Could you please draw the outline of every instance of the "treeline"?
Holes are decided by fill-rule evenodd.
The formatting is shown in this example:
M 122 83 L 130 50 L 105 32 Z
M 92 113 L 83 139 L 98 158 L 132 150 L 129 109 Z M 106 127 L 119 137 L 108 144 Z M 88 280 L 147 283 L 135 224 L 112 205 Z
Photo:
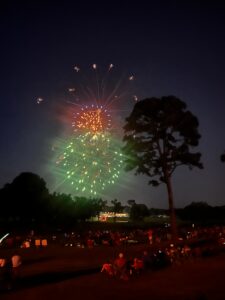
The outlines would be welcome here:
M 131 221 L 144 221 L 151 218 L 151 216 L 169 216 L 169 211 L 165 209 L 157 209 L 153 208 L 149 209 L 145 204 L 138 204 L 133 200 L 128 200 L 125 207 L 117 199 L 113 199 L 110 204 L 100 198 L 90 198 L 80 197 L 59 193 L 50 193 L 47 188 L 44 180 L 36 174 L 30 173 L 22 173 L 10 183 L 7 183 L 0 191 L 0 226 L 9 228 L 26 228 L 26 226 L 39 227 L 54 227 L 58 226 L 69 227 L 73 226 L 77 223 L 84 222 L 94 216 L 99 216 L 100 212 L 105 211 L 110 211 L 115 213 L 122 212 L 128 212 Z M 217 207 L 212 207 L 203 202 L 197 202 L 189 205 L 182 209 L 176 209 L 176 213 L 179 219 L 186 221 L 203 222 L 209 222 L 220 223 L 225 221 L 225 206 Z
M 198 223 L 203 225 L 220 224 L 225 224 L 225 206 L 218 206 L 214 207 L 209 205 L 205 202 L 192 202 L 192 203 L 183 208 L 175 209 L 176 216 L 181 222 L 188 223 Z M 165 220 L 167 215 L 169 219 L 169 209 L 160 209 L 152 208 L 148 209 L 144 204 L 134 204 L 130 210 L 130 217 L 133 221 L 142 220 L 152 221 L 157 219 L 152 217 L 157 217 Z
M 209 205 L 205 202 L 192 202 L 191 204 L 187 206 L 182 209 L 176 209 L 176 214 L 181 220 L 188 221 L 193 221 L 206 224 L 214 224 L 225 223 L 225 206 L 216 206 L 214 207 Z
M 47 188 L 44 180 L 37 175 L 32 173 L 22 173 L 14 179 L 11 184 L 7 183 L 0 191 L 0 223 L 15 227 L 15 225 L 22 227 L 32 224 L 34 226 L 55 226 L 60 225 L 69 226 L 75 222 L 84 221 L 92 216 L 96 216 L 103 210 L 107 203 L 107 202 L 97 198 L 89 199 L 82 197 L 74 197 L 71 195 L 60 193 L 50 193 Z

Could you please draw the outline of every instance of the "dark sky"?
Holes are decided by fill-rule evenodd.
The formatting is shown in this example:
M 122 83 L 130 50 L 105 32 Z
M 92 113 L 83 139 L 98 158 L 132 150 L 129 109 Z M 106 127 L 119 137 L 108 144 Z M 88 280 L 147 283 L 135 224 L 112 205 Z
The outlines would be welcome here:
M 137 79 L 135 83 L 138 95 L 145 97 L 174 95 L 185 101 L 189 109 L 198 117 L 200 125 L 199 130 L 202 136 L 198 150 L 202 152 L 202 159 L 204 170 L 189 170 L 184 167 L 177 170 L 173 178 L 175 202 L 175 207 L 182 207 L 194 201 L 205 201 L 212 205 L 225 205 L 225 164 L 220 163 L 220 156 L 225 149 L 225 6 L 221 1 L 144 1 L 125 2 L 105 1 L 105 5 L 101 5 L 94 1 L 68 1 L 1 1 L 0 18 L 1 58 L 0 121 L 2 135 L 0 153 L 0 187 L 23 171 L 30 171 L 38 174 L 45 179 L 49 188 L 53 187 L 54 177 L 48 169 L 53 141 L 60 136 L 62 126 L 56 116 L 57 110 L 64 101 L 62 90 L 70 85 L 73 80 L 73 66 L 77 64 L 87 69 L 93 62 L 103 67 L 112 63 L 124 72 L 133 72 Z M 167 207 L 167 198 L 164 185 L 156 189 L 147 185 L 147 178 L 126 174 L 125 180 L 112 188 L 108 195 L 108 199 L 116 198 L 124 203 L 129 199 L 135 199 L 140 203 L 145 203 L 152 207 Z M 41 97 L 45 100 L 39 105 L 36 102 L 37 97 Z

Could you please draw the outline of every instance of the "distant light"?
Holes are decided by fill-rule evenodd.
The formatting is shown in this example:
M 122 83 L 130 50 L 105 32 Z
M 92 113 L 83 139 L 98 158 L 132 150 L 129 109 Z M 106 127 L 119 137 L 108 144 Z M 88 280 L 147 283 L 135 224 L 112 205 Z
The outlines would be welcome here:
M 1 243 L 1 242 L 10 234 L 8 233 L 4 235 L 0 240 L 0 245 Z

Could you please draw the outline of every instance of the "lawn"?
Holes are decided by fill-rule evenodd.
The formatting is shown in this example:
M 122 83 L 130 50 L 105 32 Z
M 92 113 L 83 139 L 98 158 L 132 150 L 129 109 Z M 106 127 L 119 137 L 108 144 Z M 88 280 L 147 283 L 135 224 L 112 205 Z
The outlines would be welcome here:
M 92 249 L 82 249 L 70 247 L 49 247 L 45 249 L 19 249 L 20 253 L 23 259 L 22 281 L 18 289 L 0 295 L 0 300 L 39 299 L 52 299 L 56 300 L 61 299 L 118 299 L 141 299 L 148 298 L 156 300 L 225 300 L 225 294 L 224 275 L 225 273 L 225 254 L 223 253 L 212 257 L 202 258 L 195 260 L 186 261 L 181 264 L 169 267 L 156 271 L 149 271 L 131 279 L 125 282 L 117 279 L 107 277 L 106 275 L 99 272 L 101 264 L 108 259 L 114 259 L 120 251 L 123 251 L 127 257 L 133 257 L 143 251 L 143 245 L 132 246 L 119 248 L 109 247 L 96 247 Z M 6 254 L 11 255 L 10 250 L 1 250 L 1 254 Z

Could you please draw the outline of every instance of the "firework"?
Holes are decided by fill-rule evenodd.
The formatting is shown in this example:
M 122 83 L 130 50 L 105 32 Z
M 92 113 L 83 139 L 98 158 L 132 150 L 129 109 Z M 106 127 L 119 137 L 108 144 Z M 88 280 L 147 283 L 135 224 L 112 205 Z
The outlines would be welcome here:
M 134 80 L 134 76 L 132 74 L 130 77 L 129 75 L 129 80 L 132 81 Z
M 77 74 L 76 74 L 74 87 L 72 87 L 69 91 L 72 97 L 70 102 L 76 102 L 77 97 L 80 102 L 86 104 L 91 105 L 102 106 L 108 110 L 114 109 L 114 102 L 119 99 L 120 101 L 119 108 L 124 110 L 124 106 L 129 105 L 128 100 L 132 100 L 134 93 L 135 95 L 133 82 L 135 78 L 134 74 L 127 75 L 125 74 L 121 75 L 118 71 L 116 72 L 109 72 L 116 67 L 111 62 L 105 69 L 101 68 L 95 63 L 92 63 L 86 74 L 79 72 L 81 68 L 77 66 L 73 67 Z M 76 92 L 76 100 L 74 97 L 74 93 L 72 92 Z
M 109 66 L 109 71 L 115 66 L 111 63 Z
M 62 181 L 66 181 L 78 193 L 80 192 L 87 195 L 100 195 L 106 188 L 108 186 L 115 183 L 119 178 L 123 165 L 123 156 L 120 150 L 119 142 L 112 138 L 112 136 L 108 133 L 103 133 L 98 132 L 94 133 L 87 133 L 83 135 L 73 136 L 66 146 L 65 149 L 58 158 L 56 162 Z
M 37 102 L 36 100 L 37 104 L 39 104 L 43 102 L 43 98 L 39 98 L 41 97 L 37 98 Z
M 60 146 L 54 147 L 54 159 L 58 182 L 57 186 L 62 185 L 66 187 L 67 191 L 74 192 L 78 195 L 82 193 L 84 196 L 102 195 L 103 191 L 118 181 L 124 166 L 124 158 L 121 152 L 121 143 L 118 139 L 121 129 L 119 124 L 121 121 L 119 112 L 128 110 L 128 103 L 123 100 L 130 99 L 138 100 L 137 96 L 125 90 L 131 87 L 130 81 L 134 81 L 134 75 L 129 76 L 125 75 L 119 79 L 114 72 L 110 72 L 114 66 L 111 62 L 104 71 L 105 76 L 101 77 L 103 70 L 94 63 L 90 66 L 91 74 L 90 78 L 81 80 L 85 76 L 80 71 L 78 66 L 73 67 L 77 74 L 77 82 L 68 89 L 70 93 L 71 101 L 66 101 L 74 106 L 69 107 L 73 116 L 71 121 L 73 131 L 69 139 L 66 143 L 62 142 Z M 110 82 L 107 76 L 112 76 Z
M 138 101 L 138 97 L 135 95 L 133 95 L 134 102 L 135 100 L 137 102 Z
M 103 132 L 110 129 L 111 125 L 111 117 L 107 110 L 102 107 L 103 106 L 100 107 L 92 105 L 91 107 L 87 106 L 82 107 L 79 111 L 78 109 L 74 115 L 75 120 L 72 124 L 73 127 L 75 127 L 75 132 L 78 130 L 82 130 L 85 132 L 93 132 L 91 133 Z
M 75 88 L 68 88 L 68 92 L 75 92 Z
M 74 70 L 77 72 L 81 71 L 79 70 L 81 69 L 77 66 L 74 66 Z

